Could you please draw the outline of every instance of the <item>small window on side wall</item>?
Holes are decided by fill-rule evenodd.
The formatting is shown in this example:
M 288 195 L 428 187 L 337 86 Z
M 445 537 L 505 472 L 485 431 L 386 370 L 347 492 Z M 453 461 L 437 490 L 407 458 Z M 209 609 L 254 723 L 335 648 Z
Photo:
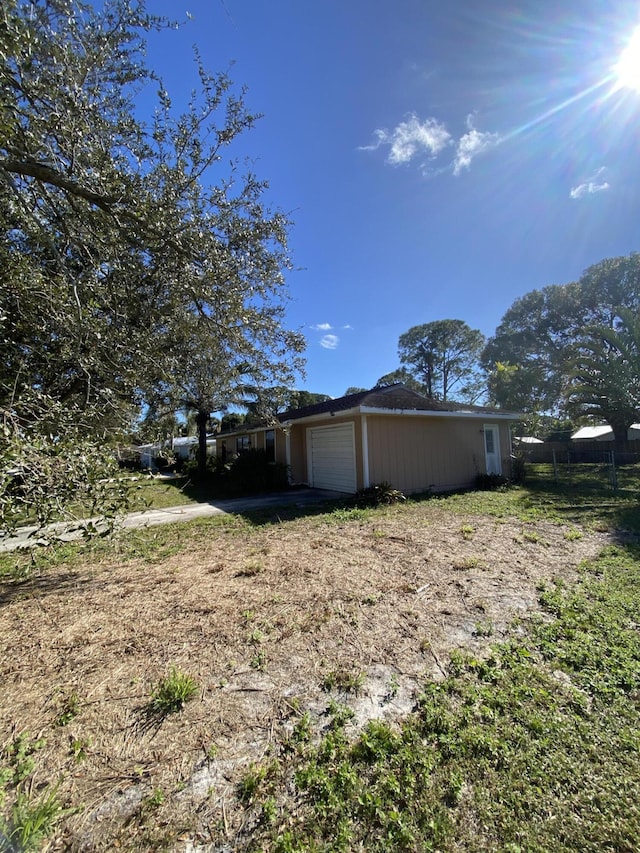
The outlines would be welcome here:
M 270 429 L 265 431 L 265 450 L 266 458 L 267 462 L 274 463 L 275 461 L 275 429 Z
M 238 455 L 250 449 L 251 445 L 249 436 L 245 435 L 246 436 L 238 436 L 236 439 L 236 451 Z

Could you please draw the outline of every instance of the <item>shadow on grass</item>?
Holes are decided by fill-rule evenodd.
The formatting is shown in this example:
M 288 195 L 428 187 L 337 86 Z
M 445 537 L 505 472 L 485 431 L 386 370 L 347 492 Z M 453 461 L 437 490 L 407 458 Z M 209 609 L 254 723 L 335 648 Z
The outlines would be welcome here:
M 77 591 L 79 587 L 91 583 L 92 579 L 87 574 L 83 577 L 80 573 L 72 571 L 52 574 L 51 575 L 39 572 L 27 575 L 23 574 L 13 576 L 7 574 L 0 578 L 0 607 L 7 605 L 17 599 L 24 600 L 67 591 L 71 593 Z

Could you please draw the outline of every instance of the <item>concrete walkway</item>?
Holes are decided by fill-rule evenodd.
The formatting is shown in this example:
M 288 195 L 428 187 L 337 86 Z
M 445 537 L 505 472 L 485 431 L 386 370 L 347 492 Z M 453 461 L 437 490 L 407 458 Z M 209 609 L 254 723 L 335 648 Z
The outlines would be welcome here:
M 117 525 L 118 529 L 140 528 L 185 521 L 218 515 L 235 514 L 263 509 L 290 506 L 303 507 L 345 497 L 344 493 L 315 489 L 299 489 L 290 491 L 269 494 L 248 498 L 240 498 L 216 501 L 215 503 L 199 503 L 128 513 Z M 47 544 L 52 540 L 66 542 L 81 539 L 87 526 L 93 524 L 98 530 L 107 528 L 97 519 L 83 519 L 73 523 L 63 522 L 51 524 L 42 529 L 34 526 L 26 526 L 19 529 L 16 534 L 0 541 L 0 553 Z

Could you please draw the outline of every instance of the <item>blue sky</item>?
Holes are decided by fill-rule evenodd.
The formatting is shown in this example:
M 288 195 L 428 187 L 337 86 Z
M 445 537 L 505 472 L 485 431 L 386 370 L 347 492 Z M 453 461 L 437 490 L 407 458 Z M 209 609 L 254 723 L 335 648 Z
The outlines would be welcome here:
M 297 270 L 289 274 L 288 324 L 307 336 L 307 375 L 298 386 L 339 397 L 350 386 L 370 387 L 383 374 L 398 367 L 397 338 L 411 326 L 445 318 L 460 318 L 489 337 L 515 298 L 535 288 L 575 280 L 592 262 L 640 249 L 640 92 L 621 85 L 612 70 L 640 21 L 640 4 L 613 0 L 398 0 L 185 0 L 148 0 L 148 10 L 187 22 L 176 31 L 152 35 L 147 57 L 177 105 L 197 83 L 191 45 L 197 44 L 207 69 L 228 72 L 237 85 L 247 86 L 247 107 L 264 115 L 234 153 L 251 156 L 256 174 L 270 183 L 269 201 L 294 219 L 290 247 Z

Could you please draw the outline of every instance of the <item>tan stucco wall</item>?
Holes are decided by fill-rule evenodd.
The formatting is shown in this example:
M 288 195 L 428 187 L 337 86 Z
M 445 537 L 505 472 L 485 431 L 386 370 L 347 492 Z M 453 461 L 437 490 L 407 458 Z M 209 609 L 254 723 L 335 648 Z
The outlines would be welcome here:
M 486 472 L 483 425 L 493 423 L 489 418 L 485 421 L 423 416 L 396 417 L 381 415 L 368 415 L 367 428 L 369 455 L 369 480 L 371 484 L 386 481 L 406 493 L 428 490 L 443 491 L 472 486 L 477 474 Z M 509 475 L 508 425 L 502 422 L 499 426 L 503 474 Z
M 483 427 L 485 423 L 498 425 L 503 475 L 510 476 L 510 443 L 508 422 L 493 422 L 489 416 L 484 420 L 420 416 L 376 415 L 366 415 L 366 422 L 369 468 L 369 484 L 386 481 L 406 493 L 426 491 L 444 491 L 472 486 L 477 474 L 486 472 Z M 290 443 L 290 478 L 292 483 L 308 484 L 307 442 L 308 428 L 318 426 L 328 427 L 353 422 L 355 440 L 357 488 L 362 488 L 364 483 L 362 415 L 342 417 L 323 418 L 310 423 L 293 423 L 289 429 Z M 265 448 L 264 431 L 238 433 L 227 438 L 228 454 L 235 454 L 236 437 L 249 434 L 252 448 Z M 284 430 L 276 429 L 276 461 L 286 464 L 286 436 Z M 221 452 L 222 441 L 218 441 L 217 452 Z

